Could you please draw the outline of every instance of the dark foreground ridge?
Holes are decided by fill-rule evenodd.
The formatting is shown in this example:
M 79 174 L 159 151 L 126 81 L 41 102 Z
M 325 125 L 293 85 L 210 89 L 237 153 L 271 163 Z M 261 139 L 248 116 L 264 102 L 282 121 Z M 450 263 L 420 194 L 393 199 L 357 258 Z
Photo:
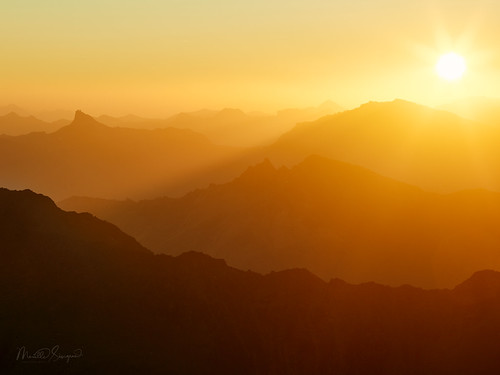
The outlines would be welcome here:
M 192 252 L 175 257 L 153 254 L 112 225 L 85 214 L 68 213 L 58 209 L 50 199 L 32 192 L 0 189 L 0 293 L 2 300 L 0 327 L 0 373 L 5 374 L 140 374 L 471 374 L 497 374 L 500 370 L 498 347 L 500 340 L 500 273 L 484 270 L 452 290 L 424 290 L 408 286 L 395 288 L 372 284 L 351 285 L 337 279 L 327 283 L 304 270 L 291 270 L 263 275 L 229 268 L 225 262 Z M 56 355 L 32 357 L 33 353 L 42 348 L 56 349 Z

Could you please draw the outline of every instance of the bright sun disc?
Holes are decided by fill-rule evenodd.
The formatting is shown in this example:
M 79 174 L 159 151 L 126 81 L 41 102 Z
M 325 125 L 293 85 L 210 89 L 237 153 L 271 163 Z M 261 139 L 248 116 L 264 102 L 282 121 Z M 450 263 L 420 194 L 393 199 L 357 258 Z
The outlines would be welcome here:
M 453 81 L 461 79 L 466 70 L 466 66 L 465 59 L 461 56 L 455 53 L 451 52 L 440 57 L 439 61 L 438 61 L 436 66 L 436 70 L 439 76 L 444 79 L 449 81 Z

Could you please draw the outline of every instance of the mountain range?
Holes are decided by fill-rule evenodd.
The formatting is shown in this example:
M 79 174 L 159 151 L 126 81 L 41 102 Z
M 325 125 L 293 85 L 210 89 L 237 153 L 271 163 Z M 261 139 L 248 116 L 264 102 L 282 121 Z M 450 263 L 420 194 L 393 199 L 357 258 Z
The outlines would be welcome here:
M 77 115 L 72 123 L 50 134 L 32 134 L 14 137 L 0 136 L 0 178 L 3 186 L 11 188 L 33 188 L 59 200 L 78 195 L 116 199 L 136 199 L 153 198 L 164 195 L 180 196 L 196 188 L 203 188 L 212 183 L 222 183 L 230 181 L 245 171 L 248 167 L 267 158 L 278 166 L 294 166 L 310 155 L 317 155 L 361 166 L 380 174 L 430 191 L 446 193 L 469 189 L 486 189 L 500 192 L 500 179 L 496 171 L 500 166 L 500 152 L 496 146 L 500 140 L 500 131 L 497 126 L 471 121 L 446 112 L 398 100 L 393 102 L 368 103 L 356 109 L 321 118 L 312 122 L 300 123 L 284 134 L 271 144 L 258 147 L 242 148 L 216 145 L 205 136 L 188 129 L 167 128 L 151 130 L 107 126 L 86 115 Z M 198 119 L 219 118 L 218 123 L 223 123 L 221 117 L 249 116 L 233 110 L 214 113 L 204 111 L 190 116 Z
M 335 276 L 355 283 L 373 281 L 394 286 L 409 284 L 429 288 L 451 287 L 477 270 L 487 268 L 500 269 L 500 236 L 496 228 L 500 218 L 500 194 L 481 190 L 466 191 L 450 194 L 431 193 L 380 175 L 360 167 L 312 155 L 293 168 L 275 167 L 267 160 L 251 168 L 232 182 L 196 190 L 180 198 L 163 198 L 141 201 L 120 201 L 75 197 L 58 203 L 63 209 L 91 213 L 116 225 L 155 252 L 175 255 L 192 250 L 204 252 L 212 256 L 225 259 L 232 267 L 267 272 L 299 267 L 308 269 L 327 280 Z
M 166 129 L 146 130 L 122 128 L 112 128 L 98 122 L 78 110 L 72 123 L 52 133 L 33 133 L 21 136 L 0 136 L 0 179 L 4 187 L 19 189 L 30 188 L 40 191 L 56 199 L 62 199 L 77 194 L 105 197 L 120 197 L 148 196 L 149 190 L 157 186 L 174 191 L 176 185 L 190 179 L 190 175 L 195 174 L 224 160 L 232 158 L 240 151 L 235 148 L 214 145 L 204 135 L 188 130 L 170 128 Z
M 1 350 L 0 365 L 2 372 L 11 374 L 98 373 L 253 374 L 257 373 L 336 374 L 496 374 L 500 368 L 497 345 L 500 335 L 500 273 L 482 270 L 453 289 L 428 291 L 408 286 L 393 288 L 372 283 L 352 285 L 337 279 L 325 282 L 305 270 L 297 269 L 263 275 L 230 268 L 221 260 L 191 252 L 174 257 L 153 254 L 112 225 L 85 214 L 68 213 L 61 210 L 48 198 L 29 191 L 11 191 L 0 188 L 0 292 L 3 298 L 0 345 Z M 75 356 L 57 360 L 57 355 Z M 40 348 L 39 357 L 29 359 Z
M 0 106 L 0 116 L 4 116 L 10 113 L 14 113 L 22 117 L 34 117 L 42 121 L 50 123 L 57 122 L 66 122 L 66 124 L 70 122 L 75 111 L 61 110 L 27 110 L 11 103 L 10 105 Z
M 46 122 L 38 119 L 32 116 L 21 116 L 13 112 L 0 116 L 0 135 L 22 135 L 34 132 L 52 132 L 67 124 L 64 120 L 53 122 Z
M 497 146 L 500 141 L 500 128 L 494 125 L 475 122 L 457 116 L 448 112 L 436 110 L 401 100 L 390 102 L 370 102 L 356 109 L 325 117 L 313 122 L 300 124 L 284 135 L 267 150 L 266 154 L 277 164 L 295 165 L 309 155 L 316 154 L 365 167 L 383 175 L 429 190 L 439 192 L 452 192 L 467 189 L 483 188 L 500 192 L 500 177 L 494 172 L 500 168 L 500 152 Z
M 343 109 L 335 103 L 328 101 L 319 106 L 300 109 L 287 109 L 279 111 L 274 115 L 258 114 L 248 114 L 239 109 L 228 108 L 218 111 L 201 110 L 196 112 L 180 113 L 164 120 L 160 119 L 144 119 L 134 116 L 128 116 L 117 118 L 106 116 L 97 117 L 97 120 L 109 126 L 117 126 L 133 128 L 150 129 L 172 127 L 182 129 L 189 129 L 206 135 L 213 143 L 238 147 L 253 147 L 271 143 L 284 133 L 290 130 L 299 122 L 316 120 L 321 117 L 341 112 Z
M 192 112 L 183 112 L 164 119 L 153 119 L 140 117 L 132 114 L 119 117 L 104 115 L 95 118 L 98 122 L 111 127 L 130 128 L 148 130 L 171 128 L 188 129 L 205 135 L 216 144 L 239 147 L 253 147 L 270 143 L 300 122 L 314 120 L 323 116 L 336 113 L 343 110 L 338 104 L 326 100 L 321 106 L 298 109 L 287 109 L 278 111 L 274 116 L 262 113 L 245 113 L 241 110 L 228 108 L 219 111 L 203 110 Z M 0 107 L 0 134 L 11 135 L 22 135 L 34 132 L 53 132 L 71 123 L 71 115 L 67 111 L 35 112 L 38 116 L 34 116 L 23 109 L 14 105 Z

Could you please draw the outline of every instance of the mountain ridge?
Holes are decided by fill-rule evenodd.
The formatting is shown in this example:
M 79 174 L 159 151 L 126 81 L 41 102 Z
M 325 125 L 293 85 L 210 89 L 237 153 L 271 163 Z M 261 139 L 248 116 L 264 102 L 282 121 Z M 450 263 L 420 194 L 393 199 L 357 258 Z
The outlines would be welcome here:
M 0 359 L 0 368 L 9 373 L 22 373 L 35 364 L 15 360 L 21 346 L 31 353 L 41 347 L 58 346 L 62 353 L 81 349 L 81 354 L 69 362 L 53 361 L 37 365 L 40 373 L 66 373 L 69 365 L 74 374 L 113 372 L 136 374 L 138 370 L 152 374 L 176 373 L 191 374 L 244 374 L 265 373 L 273 369 L 293 369 L 296 374 L 342 374 L 377 373 L 390 375 L 426 373 L 471 373 L 495 374 L 500 367 L 497 350 L 500 303 L 500 295 L 488 293 L 489 289 L 500 290 L 500 272 L 481 271 L 455 288 L 447 290 L 426 290 L 409 286 L 395 288 L 372 283 L 353 285 L 337 279 L 325 282 L 302 268 L 263 275 L 230 268 L 225 263 L 202 254 L 191 252 L 176 257 L 152 254 L 115 227 L 91 216 L 64 212 L 50 204 L 50 199 L 29 191 L 14 192 L 1 189 L 0 194 L 0 210 L 7 201 L 12 207 L 12 216 L 0 215 L 0 255 L 0 292 L 5 297 L 0 342 L 4 354 Z M 463 285 L 471 285 L 486 290 L 485 297 L 471 298 L 475 292 L 463 291 Z M 63 218 L 58 225 L 51 227 L 55 217 Z M 34 212 L 29 206 L 45 207 Z
M 190 175 L 220 162 L 238 153 L 239 149 L 214 145 L 206 136 L 188 129 L 177 129 L 173 128 L 150 130 L 108 127 L 82 112 L 76 112 L 74 121 L 55 132 L 48 134 L 42 133 L 0 138 L 0 177 L 6 187 L 18 189 L 23 188 L 31 188 L 46 193 L 54 198 L 59 199 L 73 195 L 93 195 L 107 197 L 123 197 L 146 196 L 158 186 L 164 187 L 170 185 L 173 190 L 178 182 L 184 180 Z
M 65 209 L 91 212 L 97 216 L 112 222 L 156 252 L 176 255 L 176 251 L 198 250 L 226 260 L 231 266 L 263 272 L 304 266 L 325 279 L 339 277 L 350 282 L 376 281 L 388 285 L 410 284 L 427 288 L 450 287 L 477 270 L 494 266 L 500 269 L 500 257 L 496 256 L 495 247 L 500 245 L 500 237 L 496 234 L 494 223 L 500 219 L 500 194 L 469 191 L 459 194 L 436 194 L 380 175 L 361 167 L 317 156 L 311 156 L 292 168 L 274 166 L 270 160 L 255 165 L 231 182 L 193 191 L 180 198 L 161 198 L 145 201 L 109 201 L 75 198 L 57 203 Z

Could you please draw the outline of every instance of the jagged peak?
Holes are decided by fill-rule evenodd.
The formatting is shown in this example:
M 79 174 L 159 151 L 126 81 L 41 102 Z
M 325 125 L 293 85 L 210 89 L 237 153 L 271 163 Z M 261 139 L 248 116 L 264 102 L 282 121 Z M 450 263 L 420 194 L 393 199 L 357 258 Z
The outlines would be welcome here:
M 73 124 L 77 123 L 88 122 L 98 123 L 93 117 L 87 114 L 80 110 L 77 110 L 74 117 Z
M 259 163 L 249 167 L 244 173 L 245 174 L 267 174 L 276 172 L 276 169 L 272 163 L 268 158 L 266 158 L 261 162 Z
M 58 130 L 55 134 L 72 134 L 76 131 L 78 132 L 82 130 L 107 129 L 107 126 L 99 122 L 89 115 L 78 109 L 75 113 L 74 120 L 68 125 Z
M 266 158 L 261 162 L 252 166 L 248 167 L 246 171 L 238 177 L 235 181 L 262 181 L 276 175 L 277 170 L 274 166 L 269 159 Z

